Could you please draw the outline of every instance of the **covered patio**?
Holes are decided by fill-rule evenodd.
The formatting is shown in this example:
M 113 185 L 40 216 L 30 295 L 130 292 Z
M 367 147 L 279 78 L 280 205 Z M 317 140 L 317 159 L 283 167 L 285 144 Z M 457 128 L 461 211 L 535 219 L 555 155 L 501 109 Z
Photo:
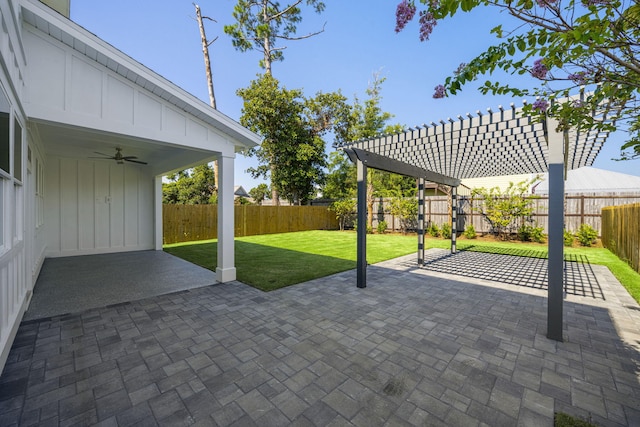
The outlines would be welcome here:
M 46 424 L 153 425 L 307 425 L 381 426 L 388 425 L 478 426 L 552 425 L 555 412 L 564 412 L 606 426 L 639 425 L 640 307 L 604 266 L 592 266 L 603 297 L 567 294 L 565 304 L 565 341 L 559 342 L 546 339 L 546 290 L 498 282 L 496 277 L 474 278 L 418 267 L 414 255 L 370 266 L 367 289 L 352 287 L 357 275 L 354 270 L 266 293 L 234 281 L 40 320 L 22 322 L 0 382 L 0 423 L 5 426 Z M 425 260 L 440 256 L 428 249 Z M 493 254 L 475 253 L 480 259 Z

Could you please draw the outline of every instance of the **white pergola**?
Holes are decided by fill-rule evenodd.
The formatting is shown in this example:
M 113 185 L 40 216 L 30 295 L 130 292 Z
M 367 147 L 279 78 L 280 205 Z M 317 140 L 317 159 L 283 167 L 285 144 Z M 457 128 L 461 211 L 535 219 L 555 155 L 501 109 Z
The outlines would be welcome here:
M 422 265 L 424 257 L 424 182 L 429 181 L 452 186 L 452 253 L 456 252 L 457 194 L 456 189 L 462 179 L 522 174 L 549 173 L 548 300 L 548 338 L 562 342 L 564 277 L 563 272 L 564 185 L 565 171 L 592 165 L 608 135 L 607 131 L 592 129 L 588 131 L 558 131 L 558 123 L 553 119 L 540 120 L 525 114 L 513 104 L 508 108 L 488 109 L 486 113 L 478 112 L 424 125 L 396 134 L 379 136 L 371 139 L 341 144 L 337 147 L 343 149 L 357 166 L 358 192 L 358 224 L 366 222 L 366 171 L 368 167 L 418 178 L 419 213 L 418 218 L 418 263 Z M 366 287 L 366 227 L 358 227 L 357 259 L 357 287 Z M 609 120 L 606 109 L 594 118 L 605 122 Z

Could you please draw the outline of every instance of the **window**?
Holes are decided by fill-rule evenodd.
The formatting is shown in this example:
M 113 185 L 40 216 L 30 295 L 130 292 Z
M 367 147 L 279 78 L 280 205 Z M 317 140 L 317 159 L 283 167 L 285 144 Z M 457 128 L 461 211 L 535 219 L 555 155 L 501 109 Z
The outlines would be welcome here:
M 17 181 L 22 181 L 22 132 L 22 128 L 18 120 L 14 118 L 14 176 Z
M 10 131 L 9 127 L 10 123 L 10 104 L 0 87 L 0 169 L 7 174 L 10 174 Z

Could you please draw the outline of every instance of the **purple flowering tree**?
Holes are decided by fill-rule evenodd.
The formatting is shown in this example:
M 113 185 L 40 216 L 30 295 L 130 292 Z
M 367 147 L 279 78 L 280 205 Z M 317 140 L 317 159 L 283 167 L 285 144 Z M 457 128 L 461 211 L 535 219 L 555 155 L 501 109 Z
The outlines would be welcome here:
M 464 64 L 441 84 L 435 87 L 434 98 L 457 94 L 465 84 L 498 69 L 511 73 L 528 74 L 539 83 L 534 91 L 487 80 L 479 89 L 486 94 L 510 94 L 516 97 L 536 96 L 537 100 L 525 108 L 532 114 L 547 114 L 556 117 L 562 125 L 582 129 L 598 127 L 610 130 L 621 129 L 628 132 L 627 142 L 622 146 L 620 159 L 640 159 L 640 2 L 635 0 L 404 0 L 396 8 L 396 32 L 402 31 L 418 15 L 419 39 L 425 42 L 435 29 L 437 22 L 460 12 L 469 12 L 478 7 L 484 6 L 496 8 L 520 20 L 523 24 L 517 28 L 503 30 L 501 25 L 491 31 L 497 38 L 497 43 L 488 47 L 486 51 Z M 614 106 L 615 125 L 601 123 L 593 118 L 593 114 L 605 101 Z M 579 102 L 557 103 L 552 101 L 578 94 L 584 87 L 587 97 Z

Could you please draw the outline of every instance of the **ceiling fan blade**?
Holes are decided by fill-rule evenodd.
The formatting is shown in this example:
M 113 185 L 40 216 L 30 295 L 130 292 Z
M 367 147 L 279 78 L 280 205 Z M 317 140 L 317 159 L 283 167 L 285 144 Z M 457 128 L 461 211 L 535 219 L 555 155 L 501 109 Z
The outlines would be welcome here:
M 91 156 L 87 158 L 98 159 L 105 159 L 110 160 L 115 158 L 113 157 L 94 157 Z
M 133 159 L 137 159 L 139 157 L 135 156 L 122 156 L 124 157 L 120 157 L 125 160 Z
M 124 158 L 122 159 L 128 162 L 136 163 L 140 164 L 147 165 L 147 162 L 140 161 L 136 160 L 134 160 L 129 157 L 130 158 Z
M 99 152 L 95 152 L 93 153 L 98 154 L 104 156 L 108 158 L 113 158 L 113 156 L 110 156 L 110 155 Z

